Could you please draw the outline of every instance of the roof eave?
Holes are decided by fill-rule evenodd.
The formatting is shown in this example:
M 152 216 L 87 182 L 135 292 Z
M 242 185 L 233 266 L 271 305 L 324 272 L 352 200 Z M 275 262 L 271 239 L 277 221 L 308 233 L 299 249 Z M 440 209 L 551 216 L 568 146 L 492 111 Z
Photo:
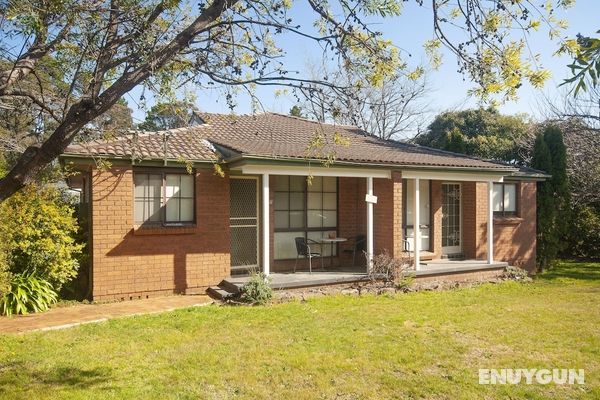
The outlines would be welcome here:
M 64 153 L 59 156 L 59 160 L 76 160 L 92 162 L 98 158 L 109 160 L 126 161 L 134 165 L 143 165 L 144 162 L 150 162 L 154 163 L 158 162 L 175 163 L 182 164 L 181 159 L 166 158 L 144 158 L 134 162 L 131 156 L 121 156 L 106 154 L 91 154 L 69 153 Z M 217 161 L 217 158 L 212 160 L 198 159 L 189 159 L 184 160 L 196 164 L 211 164 Z
M 458 166 L 436 165 L 414 164 L 361 162 L 357 161 L 335 160 L 333 164 L 336 165 L 364 167 L 402 169 L 408 170 L 415 169 L 422 169 L 435 170 L 439 169 L 446 170 L 450 169 L 454 171 L 473 172 L 483 170 L 489 172 L 495 172 L 505 174 L 513 173 L 519 170 L 513 167 L 478 167 Z M 233 168 L 237 164 L 247 161 L 283 161 L 293 163 L 323 163 L 323 159 L 310 158 L 288 157 L 270 156 L 246 154 L 240 154 L 225 160 Z

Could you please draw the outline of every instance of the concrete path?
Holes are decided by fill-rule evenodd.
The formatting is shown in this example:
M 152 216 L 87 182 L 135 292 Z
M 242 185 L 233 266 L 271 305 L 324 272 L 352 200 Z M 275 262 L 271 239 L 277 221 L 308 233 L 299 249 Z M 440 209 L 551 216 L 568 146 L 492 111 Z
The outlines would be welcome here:
M 179 296 L 171 296 L 111 303 L 97 304 L 80 304 L 72 306 L 53 308 L 46 312 L 21 316 L 0 317 L 0 333 L 15 333 L 31 331 L 42 331 L 66 328 L 87 323 L 99 322 L 118 317 L 166 312 L 181 308 L 193 307 L 211 304 L 212 300 L 206 295 L 184 295 Z

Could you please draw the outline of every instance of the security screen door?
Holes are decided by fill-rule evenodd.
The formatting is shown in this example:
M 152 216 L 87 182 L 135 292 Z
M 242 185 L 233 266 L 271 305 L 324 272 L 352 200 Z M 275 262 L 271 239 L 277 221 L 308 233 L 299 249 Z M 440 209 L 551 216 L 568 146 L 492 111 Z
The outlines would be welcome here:
M 232 272 L 244 272 L 249 269 L 258 267 L 258 219 L 259 215 L 258 210 L 258 179 L 254 177 L 230 177 L 230 212 L 231 268 Z

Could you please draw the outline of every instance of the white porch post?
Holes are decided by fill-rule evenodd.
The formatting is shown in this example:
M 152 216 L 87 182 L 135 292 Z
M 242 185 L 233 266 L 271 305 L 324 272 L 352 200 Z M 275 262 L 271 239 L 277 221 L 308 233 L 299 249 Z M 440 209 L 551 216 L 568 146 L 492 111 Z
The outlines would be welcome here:
M 420 270 L 420 253 L 421 249 L 420 226 L 420 179 L 415 177 L 414 188 L 413 225 L 414 249 L 414 256 L 415 270 Z
M 264 274 L 268 276 L 270 273 L 270 229 L 269 225 L 270 219 L 270 209 L 269 176 L 268 172 L 262 175 L 262 247 L 262 261 Z
M 373 202 L 367 200 L 367 271 L 370 272 L 372 267 L 373 255 L 374 251 L 373 238 Z M 367 193 L 368 197 L 373 196 L 373 177 L 367 177 Z
M 493 244 L 493 239 L 494 241 L 493 234 L 493 181 L 488 181 L 488 210 L 487 233 L 487 263 L 492 265 L 493 261 L 493 251 L 494 253 Z

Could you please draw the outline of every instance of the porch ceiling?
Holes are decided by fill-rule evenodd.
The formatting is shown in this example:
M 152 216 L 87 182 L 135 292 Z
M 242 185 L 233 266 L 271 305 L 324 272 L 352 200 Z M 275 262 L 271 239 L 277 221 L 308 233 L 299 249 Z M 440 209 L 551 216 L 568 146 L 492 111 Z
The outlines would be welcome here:
M 507 172 L 498 172 L 475 170 L 471 172 L 459 171 L 439 171 L 417 170 L 402 170 L 402 178 L 409 179 L 423 179 L 449 181 L 483 181 L 502 182 Z

